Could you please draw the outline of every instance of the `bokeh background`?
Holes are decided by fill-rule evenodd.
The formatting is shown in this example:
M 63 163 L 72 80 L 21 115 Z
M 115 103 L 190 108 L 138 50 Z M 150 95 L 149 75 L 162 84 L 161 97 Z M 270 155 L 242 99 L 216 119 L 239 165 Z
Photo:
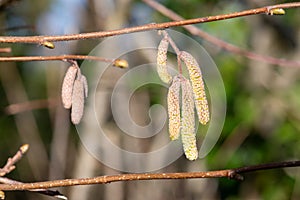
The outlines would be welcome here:
M 251 60 L 239 55 L 225 51 L 218 47 L 207 42 L 201 38 L 192 36 L 182 28 L 174 28 L 192 37 L 204 46 L 216 63 L 224 81 L 227 98 L 227 113 L 222 135 L 214 149 L 206 158 L 191 162 L 182 157 L 167 167 L 156 172 L 169 172 L 213 170 L 295 159 L 300 158 L 300 124 L 300 66 L 284 67 Z M 7 177 L 25 182 L 70 178 L 89 177 L 120 173 L 102 164 L 92 157 L 81 144 L 75 128 L 70 122 L 69 111 L 65 110 L 60 102 L 60 88 L 67 64 L 59 61 L 46 62 L 12 62 L 0 63 L 0 103 L 1 107 L 0 128 L 0 164 L 4 165 L 8 157 L 13 155 L 22 143 L 30 143 L 30 150 Z M 126 0 L 57 0 L 49 1 L 19 0 L 0 1 L 0 30 L 2 35 L 45 35 L 66 34 L 117 29 L 154 22 L 165 22 L 169 20 L 140 1 Z M 188 199 L 300 199 L 300 170 L 296 169 L 279 169 L 245 174 L 245 181 L 241 182 L 225 179 L 150 181 L 121 182 L 104 185 L 68 187 L 58 190 L 72 199 Z M 285 16 L 273 16 L 259 15 L 197 25 L 201 29 L 228 42 L 260 54 L 300 61 L 300 28 L 299 24 L 300 14 L 299 9 L 288 9 Z M 162 0 L 162 4 L 186 18 L 192 18 L 236 11 L 277 3 L 283 3 L 288 1 L 254 0 L 227 1 L 223 0 L 190 0 L 186 1 Z M 53 51 L 37 45 L 25 44 L 1 44 L 0 47 L 11 47 L 13 52 L 9 56 L 78 54 L 88 54 L 101 40 L 87 40 L 55 43 L 56 47 Z M 142 125 L 146 125 L 149 121 L 147 114 L 150 106 L 157 103 L 165 104 L 166 89 L 152 86 L 140 89 L 131 101 L 132 118 Z M 133 145 L 132 140 L 122 139 L 113 121 L 110 110 L 104 100 L 101 113 L 114 140 L 132 148 L 140 145 Z M 121 69 L 112 68 L 109 77 L 102 90 L 103 98 L 107 100 L 111 91 L 111 85 L 123 73 Z M 6 192 L 7 199 L 50 199 L 52 198 L 28 192 Z M 145 57 L 134 57 L 131 63 L 138 63 Z M 142 142 L 143 147 L 151 144 L 151 138 Z

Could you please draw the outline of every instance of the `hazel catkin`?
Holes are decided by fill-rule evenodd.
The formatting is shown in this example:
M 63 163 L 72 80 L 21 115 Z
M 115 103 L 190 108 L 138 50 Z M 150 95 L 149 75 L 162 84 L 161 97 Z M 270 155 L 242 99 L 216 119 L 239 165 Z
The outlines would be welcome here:
M 71 108 L 72 104 L 72 96 L 74 81 L 75 81 L 78 69 L 79 68 L 75 65 L 73 65 L 68 68 L 68 69 L 63 80 L 61 96 L 62 97 L 62 101 L 64 108 L 68 109 Z
M 159 76 L 162 81 L 168 84 L 171 82 L 172 78 L 172 77 L 169 73 L 167 69 L 167 52 L 169 44 L 168 40 L 165 38 L 163 38 L 160 43 L 158 47 L 157 60 L 157 71 Z
M 199 122 L 204 125 L 209 121 L 209 109 L 207 100 L 205 92 L 205 88 L 203 79 L 202 78 L 202 74 L 199 66 L 195 58 L 190 54 L 188 52 L 182 51 L 180 55 L 180 57 L 184 62 L 188 70 L 190 78 L 192 85 L 193 94 L 194 94 L 196 108 L 199 119 Z
M 196 160 L 198 157 L 198 152 L 196 144 L 195 122 L 194 109 L 194 100 L 191 86 L 189 80 L 185 79 L 181 82 L 182 94 L 182 117 L 181 124 L 182 122 L 181 132 L 181 136 L 183 147 L 184 152 L 187 159 L 192 160 Z
M 83 115 L 84 107 L 84 95 L 85 97 L 84 90 L 84 86 L 81 78 L 75 80 L 73 89 L 72 98 L 71 118 L 72 123 L 75 124 L 79 124 Z
M 170 87 L 169 88 L 167 98 L 167 102 L 169 121 L 169 135 L 171 139 L 171 140 L 175 140 L 179 138 L 180 132 L 180 101 L 179 97 L 180 93 L 180 78 L 179 76 L 175 76 Z

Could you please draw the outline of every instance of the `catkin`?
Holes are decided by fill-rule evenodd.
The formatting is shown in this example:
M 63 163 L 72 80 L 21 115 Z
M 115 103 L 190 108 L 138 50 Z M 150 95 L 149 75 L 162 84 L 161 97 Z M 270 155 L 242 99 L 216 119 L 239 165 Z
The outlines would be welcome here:
M 78 124 L 80 121 L 83 115 L 84 107 L 84 86 L 81 78 L 75 80 L 74 85 L 72 97 L 72 103 L 71 116 L 71 120 L 73 123 L 74 124 Z
M 194 57 L 190 54 L 184 51 L 182 51 L 180 55 L 180 57 L 184 62 L 186 66 L 188 69 L 190 78 L 192 85 L 196 108 L 200 123 L 205 125 L 209 120 L 209 111 L 208 104 L 205 92 L 205 88 L 200 69 L 198 64 Z
M 68 109 L 71 108 L 72 104 L 72 94 L 74 82 L 77 74 L 78 68 L 76 65 L 73 65 L 69 67 L 65 75 L 62 86 L 62 91 L 61 93 L 62 101 L 64 108 Z
M 183 147 L 184 152 L 187 159 L 192 160 L 196 160 L 198 157 L 198 152 L 196 144 L 195 124 L 194 107 L 194 102 L 192 90 L 189 80 L 186 79 L 181 82 L 182 94 L 182 119 L 181 136 Z
M 168 40 L 165 38 L 163 38 L 160 43 L 158 47 L 157 62 L 157 71 L 159 76 L 162 81 L 169 84 L 171 82 L 172 78 L 172 76 L 168 73 L 167 68 L 167 52 L 169 44 Z
M 180 132 L 180 102 L 179 98 L 180 92 L 180 78 L 179 76 L 175 76 L 171 85 L 169 88 L 167 98 L 168 113 L 169 119 L 169 135 L 171 139 L 171 140 L 175 140 L 179 138 Z
M 88 96 L 88 85 L 86 77 L 83 75 L 81 75 L 81 79 L 84 89 L 84 95 L 86 99 Z

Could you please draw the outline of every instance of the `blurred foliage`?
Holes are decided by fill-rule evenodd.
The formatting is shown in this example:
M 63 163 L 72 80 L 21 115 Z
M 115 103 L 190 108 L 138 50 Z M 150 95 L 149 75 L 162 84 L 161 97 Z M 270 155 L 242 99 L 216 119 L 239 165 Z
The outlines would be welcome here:
M 300 158 L 299 122 L 300 118 L 300 74 L 298 69 L 274 66 L 256 61 L 251 61 L 241 56 L 226 52 L 217 47 L 211 45 L 199 38 L 194 38 L 206 47 L 218 67 L 223 79 L 226 90 L 227 100 L 227 113 L 225 123 L 221 137 L 212 151 L 205 159 L 208 170 L 239 167 L 250 165 L 294 159 Z M 294 60 L 299 58 L 300 27 L 299 22 L 300 9 L 290 9 L 285 16 L 275 17 L 255 16 L 197 25 L 200 28 L 217 37 L 241 47 L 266 55 Z M 216 199 L 226 199 L 230 200 L 241 199 L 299 199 L 296 186 L 300 180 L 296 173 L 291 176 L 281 169 L 258 172 L 245 175 L 245 182 L 222 179 L 215 180 L 217 185 Z M 47 24 L 41 27 L 39 20 L 58 4 L 62 1 L 19 1 L 2 11 L 0 19 L 2 28 L 23 25 L 32 25 L 36 30 L 3 31 L 3 35 L 25 35 L 36 34 L 46 30 L 56 29 L 55 25 L 49 28 Z M 21 78 L 21 83 L 29 100 L 44 99 L 54 94 L 59 95 L 59 85 L 57 75 L 51 76 L 58 85 L 55 90 L 48 85 L 48 75 L 47 67 L 52 67 L 58 71 L 58 64 L 22 63 L 10 64 L 0 63 L 0 68 L 11 67 L 15 68 Z M 186 18 L 192 18 L 229 12 L 256 7 L 260 5 L 260 1 L 255 1 L 201 0 L 165 0 L 159 2 Z M 14 77 L 8 82 L 1 78 L 0 96 L 1 95 L 0 103 L 2 110 L 0 118 L 0 162 L 2 166 L 8 157 L 14 154 L 22 142 L 16 124 L 14 115 L 7 115 L 3 109 L 13 101 L 8 99 L 8 91 L 2 83 L 15 87 Z M 52 143 L 56 110 L 44 108 L 33 112 L 43 144 L 49 157 Z M 77 148 L 80 142 L 74 128 L 71 129 L 67 150 L 70 154 L 67 161 L 66 177 L 71 177 L 76 157 Z M 32 170 L 28 161 L 22 161 L 10 177 L 27 181 L 34 180 Z M 146 90 L 150 95 L 150 105 L 163 102 L 166 90 L 160 86 L 145 86 L 140 90 Z M 31 55 L 40 53 L 41 47 L 22 44 L 7 45 L 1 44 L 1 46 L 10 46 L 14 49 L 12 55 Z M 89 41 L 78 46 L 71 50 L 72 53 L 88 54 L 95 44 Z M 85 12 L 81 13 L 83 19 L 78 26 L 82 29 L 85 23 L 90 25 L 89 14 L 94 15 L 88 8 L 85 1 Z M 151 21 L 159 22 L 170 21 L 167 18 L 153 11 Z M 55 54 L 64 53 L 69 43 L 65 43 Z M 11 199 L 28 198 L 17 192 L 15 196 L 10 194 Z M 263 4 L 283 3 L 291 1 L 262 1 Z M 287 30 L 292 30 L 284 38 L 282 34 Z M 254 34 L 260 30 L 267 30 L 259 35 Z M 285 45 L 289 40 L 293 41 L 294 45 Z M 42 179 L 47 179 L 48 175 L 43 173 Z M 150 19 L 141 19 L 148 23 Z M 178 169 L 184 169 L 180 163 Z M 138 4 L 139 0 L 131 3 Z M 62 70 L 56 74 L 63 74 Z M 182 29 L 185 34 L 191 35 Z M 59 15 L 56 20 L 61 20 Z M 275 21 L 279 26 L 274 26 Z M 42 50 L 46 54 L 50 52 Z M 203 162 L 202 159 L 195 162 Z M 48 171 L 47 168 L 40 171 Z M 256 41 L 261 41 L 258 45 Z M 4 73 L 2 69 L 0 73 Z

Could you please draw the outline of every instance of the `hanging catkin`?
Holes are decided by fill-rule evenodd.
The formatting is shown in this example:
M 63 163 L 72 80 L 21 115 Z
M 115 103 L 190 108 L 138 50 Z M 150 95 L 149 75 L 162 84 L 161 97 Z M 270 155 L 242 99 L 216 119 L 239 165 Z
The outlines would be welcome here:
M 185 79 L 181 82 L 182 94 L 182 117 L 181 124 L 182 122 L 181 132 L 181 136 L 184 152 L 187 159 L 192 160 L 196 160 L 198 157 L 198 152 L 196 144 L 195 124 L 194 107 L 194 100 L 191 86 L 189 80 Z
M 74 82 L 77 74 L 78 68 L 76 65 L 73 65 L 69 67 L 65 75 L 62 86 L 62 91 L 61 93 L 62 101 L 64 108 L 68 109 L 71 108 L 72 104 L 72 94 Z
M 169 84 L 171 82 L 172 78 L 172 76 L 168 73 L 167 68 L 167 52 L 169 44 L 168 40 L 165 38 L 163 38 L 160 43 L 158 47 L 157 62 L 157 71 L 159 76 L 162 81 Z
M 180 134 L 180 102 L 179 98 L 180 92 L 180 78 L 179 76 L 175 76 L 170 87 L 169 88 L 167 98 L 168 113 L 169 119 L 169 135 L 171 139 L 172 140 L 177 140 Z
M 81 74 L 81 79 L 84 89 L 84 97 L 87 98 L 88 96 L 88 85 L 87 80 L 85 76 Z
M 84 86 L 81 77 L 77 79 L 76 79 L 74 83 L 72 98 L 72 103 L 71 116 L 71 120 L 73 124 L 78 124 L 80 121 L 83 115 L 84 107 L 84 95 L 85 97 L 84 90 Z
M 209 111 L 208 104 L 205 92 L 205 88 L 204 83 L 202 78 L 202 74 L 201 72 L 198 64 L 194 57 L 190 54 L 184 51 L 182 51 L 180 55 L 180 57 L 184 62 L 186 66 L 188 69 L 190 78 L 192 85 L 196 108 L 200 123 L 205 125 L 209 120 Z

